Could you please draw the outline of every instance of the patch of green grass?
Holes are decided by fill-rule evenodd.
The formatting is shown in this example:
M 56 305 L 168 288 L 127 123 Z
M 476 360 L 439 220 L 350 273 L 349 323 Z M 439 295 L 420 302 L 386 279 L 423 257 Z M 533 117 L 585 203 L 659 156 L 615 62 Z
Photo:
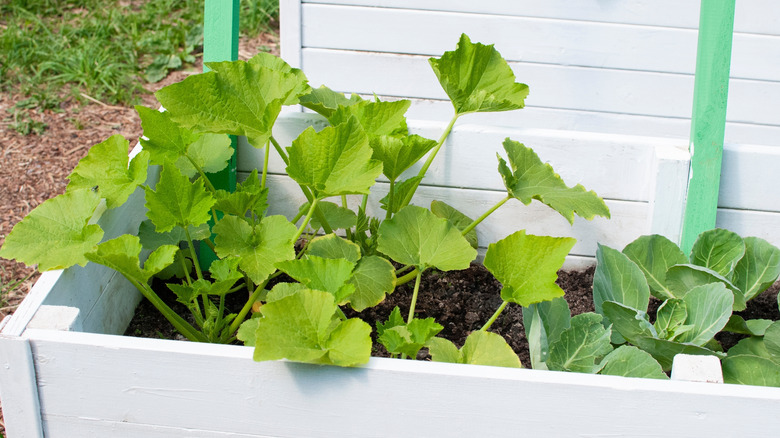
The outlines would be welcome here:
M 202 51 L 204 0 L 2 0 L 0 6 L 0 91 L 20 93 L 26 96 L 39 95 L 33 105 L 18 111 L 58 107 L 61 98 L 71 96 L 81 99 L 81 93 L 107 103 L 126 105 L 136 103 L 143 90 L 143 83 L 159 81 L 171 70 L 185 67 L 193 63 Z M 270 30 L 278 16 L 278 0 L 241 0 L 241 27 L 246 34 L 255 35 Z

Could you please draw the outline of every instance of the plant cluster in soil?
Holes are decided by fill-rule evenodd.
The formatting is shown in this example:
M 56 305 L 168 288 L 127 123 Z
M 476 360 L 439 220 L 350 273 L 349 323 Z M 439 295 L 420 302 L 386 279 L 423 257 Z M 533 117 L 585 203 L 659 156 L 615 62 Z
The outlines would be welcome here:
M 501 304 L 500 291 L 502 286 L 482 265 L 474 263 L 467 270 L 446 272 L 430 270 L 423 275 L 415 311 L 415 318 L 433 317 L 443 328 L 439 336 L 450 340 L 460 347 L 472 331 L 479 330 Z M 592 295 L 594 267 L 579 271 L 561 270 L 557 282 L 562 289 L 573 315 L 594 311 Z M 185 340 L 148 301 L 143 300 L 136 309 L 136 313 L 125 334 L 131 336 Z M 490 330 L 503 336 L 519 357 L 524 367 L 531 367 L 520 306 L 510 304 L 492 326 Z M 359 312 L 345 310 L 347 317 L 359 317 L 375 328 L 377 320 L 384 323 L 395 306 L 400 307 L 403 316 L 407 316 L 412 294 L 412 282 L 399 287 L 378 306 Z M 748 303 L 747 309 L 737 313 L 746 319 L 761 318 L 775 320 L 780 320 L 777 302 L 778 283 Z M 156 292 L 179 314 L 193 322 L 184 306 L 176 302 L 173 295 L 161 281 L 155 285 Z M 246 300 L 246 292 L 238 291 L 228 296 L 227 307 L 236 313 Z M 716 338 L 726 350 L 745 336 L 721 332 Z M 372 356 L 389 357 L 383 346 L 375 341 Z M 651 297 L 649 312 L 652 321 L 661 302 Z M 422 349 L 417 359 L 428 360 L 427 349 Z M 287 281 L 283 277 L 279 277 L 278 281 Z

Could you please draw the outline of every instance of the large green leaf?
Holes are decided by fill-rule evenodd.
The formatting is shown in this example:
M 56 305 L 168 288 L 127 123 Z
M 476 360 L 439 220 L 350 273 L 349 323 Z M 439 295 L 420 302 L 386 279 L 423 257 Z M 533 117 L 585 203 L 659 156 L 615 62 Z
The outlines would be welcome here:
M 267 202 L 268 192 L 267 187 L 262 187 L 258 174 L 257 169 L 254 169 L 243 183 L 237 183 L 235 191 L 231 192 L 224 190 L 217 190 L 216 195 L 217 200 L 214 206 L 217 210 L 227 214 L 232 214 L 237 216 L 244 217 L 248 212 L 253 214 L 259 218 L 263 216 L 268 206 Z
M 635 347 L 624 345 L 614 350 L 606 356 L 602 362 L 603 366 L 599 374 L 610 375 L 629 377 L 649 378 L 660 379 L 668 379 L 659 363 L 648 353 Z
M 198 168 L 205 173 L 215 173 L 220 171 L 227 167 L 234 153 L 230 137 L 224 134 L 219 134 L 205 133 L 194 142 L 187 147 L 186 155 L 181 157 L 176 161 L 176 165 L 183 173 L 189 177 L 193 177 L 199 174 Z
M 96 190 L 100 197 L 105 198 L 107 208 L 113 208 L 123 204 L 139 185 L 146 183 L 149 153 L 144 151 L 140 152 L 130 162 L 128 156 L 128 141 L 122 136 L 117 134 L 98 144 L 91 147 L 89 153 L 83 158 L 79 162 L 68 177 L 70 181 L 66 190 L 92 189 Z
M 320 201 L 317 206 L 330 227 L 334 230 L 339 229 L 349 229 L 355 226 L 357 222 L 357 217 L 355 213 L 348 208 L 340 206 L 332 202 Z M 309 227 L 313 230 L 318 230 L 323 226 L 314 214 L 309 223 Z M 310 203 L 306 202 L 299 209 L 299 214 L 306 214 L 310 208 Z
M 658 337 L 671 340 L 674 340 L 683 333 L 692 329 L 693 327 L 685 324 L 688 317 L 688 312 L 686 302 L 680 299 L 671 299 L 663 302 L 657 311 L 656 321 L 653 325 L 657 331 Z
M 353 272 L 350 282 L 354 287 L 354 292 L 349 298 L 351 307 L 357 311 L 361 311 L 367 308 L 375 306 L 384 300 L 386 294 L 392 293 L 395 287 L 396 280 L 395 269 L 391 263 L 382 257 L 374 256 L 368 256 L 362 258 Z
M 378 101 L 369 101 L 365 100 L 356 103 L 338 107 L 328 118 L 329 122 L 334 126 L 348 122 L 350 118 L 355 117 L 360 123 L 366 133 L 370 137 L 393 135 L 406 135 L 408 130 L 404 114 L 412 102 L 408 100 L 388 101 L 389 102 Z
M 309 93 L 312 88 L 308 85 L 308 81 L 302 70 L 292 67 L 285 61 L 281 58 L 270 53 L 264 52 L 259 52 L 247 61 L 247 63 L 257 68 L 267 68 L 274 71 L 293 75 L 296 79 L 292 82 L 296 85 L 287 95 L 284 105 L 294 105 L 299 103 L 299 97 Z M 230 70 L 232 62 L 210 62 L 205 64 L 213 70 L 220 72 L 223 66 L 227 66 Z
M 748 237 L 744 239 L 745 247 L 745 254 L 736 265 L 734 269 L 733 284 L 743 292 L 746 302 L 764 291 L 776 281 L 780 275 L 780 250 L 765 240 L 755 237 Z
M 348 106 L 363 101 L 358 95 L 352 94 L 350 98 L 346 98 L 344 94 L 336 92 L 323 85 L 316 89 L 313 89 L 310 93 L 300 97 L 299 101 L 301 105 L 318 113 L 328 118 L 334 113 L 339 106 Z
M 437 216 L 448 220 L 457 228 L 462 231 L 472 224 L 473 220 L 453 207 L 442 201 L 436 200 L 432 200 L 430 211 Z M 478 239 L 476 229 L 472 229 L 467 233 L 464 236 L 469 242 L 472 247 L 476 249 L 478 248 Z
M 571 326 L 563 331 L 557 341 L 551 345 L 547 365 L 551 370 L 590 373 L 596 373 L 599 369 L 598 361 L 613 350 L 610 342 L 611 332 L 602 325 L 602 316 L 594 313 L 584 313 L 571 318 Z
M 724 277 L 730 279 L 734 268 L 745 252 L 745 245 L 742 238 L 736 233 L 723 229 L 714 229 L 703 232 L 699 235 L 693 246 L 690 257 L 690 263 L 708 268 Z
M 145 185 L 147 217 L 152 220 L 158 232 L 164 232 L 172 230 L 176 226 L 186 228 L 191 225 L 196 227 L 207 222 L 210 218 L 210 211 L 216 200 L 205 188 L 203 180 L 199 179 L 193 183 L 177 169 L 166 165 L 161 172 L 159 181 L 154 190 Z
M 645 276 L 639 267 L 624 254 L 612 248 L 599 244 L 596 255 L 597 264 L 593 282 L 593 299 L 596 312 L 603 315 L 602 306 L 603 301 L 615 301 L 635 309 L 646 311 L 649 303 L 650 291 Z
M 383 163 L 383 174 L 390 180 L 394 181 L 405 171 L 417 162 L 436 145 L 435 141 L 417 135 L 405 136 L 400 137 L 396 136 L 384 135 L 370 138 L 370 145 L 373 150 L 373 158 Z
M 82 189 L 68 192 L 45 201 L 34 209 L 24 218 L 14 226 L 0 249 L 0 256 L 22 262 L 30 266 L 37 264 L 40 272 L 56 269 L 63 269 L 77 264 L 83 266 L 87 263 L 86 253 L 92 250 L 103 238 L 103 230 L 96 224 L 88 224 L 101 200 L 97 193 L 89 189 Z
M 413 192 L 418 188 L 419 184 L 422 180 L 422 177 L 418 176 L 413 176 L 413 177 L 394 184 L 390 193 L 380 200 L 380 204 L 381 208 L 388 210 L 394 213 L 404 206 L 404 201 L 410 191 Z M 391 194 L 392 192 L 392 201 L 391 198 Z
M 157 232 L 151 220 L 147 219 L 139 225 L 138 235 L 144 249 L 153 250 L 163 245 L 177 245 L 186 240 L 186 234 L 184 229 L 178 226 L 164 233 Z M 205 223 L 197 227 L 190 226 L 188 229 L 190 236 L 193 240 L 201 240 L 211 237 L 211 230 L 208 224 Z
M 342 304 L 355 290 L 354 285 L 347 283 L 351 276 L 356 264 L 343 258 L 335 259 L 324 258 L 315 256 L 308 256 L 302 259 L 290 260 L 277 263 L 276 267 L 294 279 L 311 289 L 328 292 L 334 295 L 337 304 Z
M 640 237 L 625 247 L 623 253 L 641 269 L 645 276 L 651 292 L 656 297 L 660 299 L 674 298 L 673 294 L 666 285 L 666 273 L 670 267 L 679 264 L 688 264 L 689 260 L 676 244 L 662 235 L 649 235 Z
M 515 82 L 515 76 L 510 67 L 492 45 L 486 45 L 471 42 L 468 36 L 463 33 L 455 51 L 445 52 L 440 59 L 429 59 L 430 64 L 443 88 L 451 100 L 457 114 L 476 112 L 504 111 L 524 108 L 524 99 L 529 93 L 527 85 Z
M 308 255 L 332 259 L 345 259 L 351 262 L 356 263 L 360 260 L 361 256 L 360 248 L 357 244 L 340 237 L 335 234 L 329 234 L 314 238 L 309 243 L 306 253 Z
M 226 216 L 215 225 L 213 230 L 216 235 L 215 242 L 217 255 L 222 258 L 233 256 L 239 257 L 239 267 L 257 284 L 263 283 L 276 269 L 276 263 L 288 260 L 292 260 L 295 256 L 294 244 L 293 240 L 297 234 L 297 228 L 282 216 L 270 216 L 263 218 L 259 224 L 253 227 L 241 218 L 234 216 Z
M 346 122 L 334 127 L 328 127 L 319 132 L 310 127 L 300 134 L 288 149 L 289 155 L 288 175 L 301 185 L 311 187 L 318 198 L 346 194 L 367 194 L 382 170 L 381 162 L 371 159 L 373 151 L 369 145 L 368 137 L 358 121 L 353 117 Z
M 568 253 L 576 242 L 575 238 L 568 238 L 528 235 L 524 230 L 520 230 L 495 243 L 489 245 L 483 264 L 502 284 L 501 296 L 503 300 L 516 303 L 525 306 L 563 296 L 564 292 L 556 283 L 558 277 L 557 272 L 562 266 Z
M 777 357 L 768 350 L 764 339 L 757 337 L 751 337 L 742 340 L 728 351 L 728 356 L 722 360 L 723 376 L 726 383 L 780 387 L 780 364 Z
M 578 184 L 574 187 L 568 187 L 558 174 L 554 170 L 550 164 L 543 163 L 534 151 L 520 143 L 507 138 L 503 143 L 509 162 L 509 167 L 504 159 L 498 156 L 499 164 L 498 168 L 508 192 L 513 197 L 528 205 L 534 198 L 558 212 L 572 224 L 575 214 L 589 220 L 596 216 L 610 217 L 609 211 L 603 200 L 594 191 L 587 191 L 582 185 Z
M 763 336 L 766 330 L 773 322 L 773 321 L 765 319 L 755 319 L 745 320 L 741 315 L 732 314 L 723 330 L 729 332 L 754 336 Z
M 286 72 L 261 65 L 240 61 L 218 63 L 210 63 L 211 72 L 191 76 L 180 82 L 168 86 L 155 93 L 158 99 L 171 115 L 171 119 L 185 128 L 198 132 L 210 132 L 246 136 L 250 144 L 259 148 L 264 147 L 269 139 L 274 124 L 283 104 L 297 102 L 297 96 L 309 91 L 302 73 L 290 70 Z
M 496 366 L 518 368 L 523 367 L 518 357 L 507 343 L 504 338 L 497 334 L 485 331 L 479 330 L 471 333 L 460 350 L 450 341 L 442 338 L 433 338 L 426 344 L 433 360 L 439 362 L 461 363 L 466 364 Z
M 669 290 L 673 293 L 676 298 L 682 298 L 693 288 L 702 285 L 719 282 L 724 284 L 734 294 L 734 304 L 733 308 L 735 311 L 744 310 L 746 305 L 744 296 L 741 291 L 727 279 L 711 269 L 696 265 L 687 264 L 672 266 L 667 272 L 667 283 Z
M 378 249 L 381 253 L 385 254 L 397 262 L 418 267 L 421 271 L 429 267 L 435 267 L 443 271 L 467 269 L 476 256 L 476 251 L 453 225 L 445 219 L 439 218 L 428 210 L 418 206 L 407 206 L 400 210 L 392 219 L 384 221 L 379 228 Z
M 107 266 L 121 273 L 126 277 L 142 284 L 147 282 L 152 276 L 172 263 L 179 247 L 172 245 L 163 245 L 150 254 L 142 269 L 140 265 L 140 255 L 142 248 L 139 237 L 126 234 L 99 244 L 94 251 L 85 255 L 90 261 Z
M 687 311 L 686 325 L 692 326 L 691 330 L 682 334 L 677 341 L 702 346 L 711 340 L 726 324 L 731 316 L 733 303 L 733 294 L 727 289 L 723 283 L 712 283 L 693 288 L 682 298 Z
M 135 108 L 140 118 L 144 136 L 139 140 L 144 149 L 150 153 L 150 163 L 159 165 L 169 162 L 174 162 L 180 157 L 186 155 L 187 147 L 198 139 L 201 135 L 180 126 L 171 120 L 169 112 L 156 110 L 138 105 Z
M 371 347 L 370 326 L 359 319 L 340 321 L 337 315 L 337 306 L 332 295 L 326 292 L 310 290 L 301 290 L 293 294 L 267 303 L 261 307 L 262 318 L 257 322 L 254 357 L 255 361 L 275 360 L 284 358 L 295 361 L 344 366 L 354 366 L 366 363 L 370 359 Z
M 563 296 L 552 300 L 538 303 L 523 308 L 523 322 L 529 346 L 532 369 L 547 369 L 546 362 L 549 352 L 549 346 L 557 341 L 564 330 L 570 327 L 571 314 L 567 303 Z

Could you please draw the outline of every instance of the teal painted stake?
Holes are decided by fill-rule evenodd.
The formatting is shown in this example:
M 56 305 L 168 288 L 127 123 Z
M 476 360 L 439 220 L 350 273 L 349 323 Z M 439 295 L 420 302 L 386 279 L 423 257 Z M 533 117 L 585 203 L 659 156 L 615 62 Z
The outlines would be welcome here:
M 735 6 L 735 0 L 702 0 L 701 6 L 690 142 L 691 166 L 686 204 L 684 212 L 681 247 L 687 254 L 691 250 L 696 238 L 701 232 L 714 228 L 716 221 L 726 116 Z
M 210 70 L 205 66 L 205 62 L 233 61 L 238 59 L 239 19 L 239 0 L 206 0 L 204 14 L 204 73 Z M 231 136 L 234 154 L 227 168 L 222 171 L 207 175 L 215 188 L 230 191 L 234 191 L 236 187 L 236 136 Z M 200 245 L 199 252 L 199 261 L 206 270 L 216 258 L 215 254 L 206 245 Z

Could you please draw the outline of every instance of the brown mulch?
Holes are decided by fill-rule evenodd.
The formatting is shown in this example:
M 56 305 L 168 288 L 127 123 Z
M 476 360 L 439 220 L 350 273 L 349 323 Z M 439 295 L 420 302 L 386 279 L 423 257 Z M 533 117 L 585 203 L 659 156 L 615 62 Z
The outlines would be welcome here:
M 121 134 L 128 140 L 131 147 L 136 145 L 141 134 L 140 122 L 132 106 L 114 106 L 98 102 L 88 96 L 82 96 L 86 105 L 79 102 L 74 98 L 68 98 L 56 110 L 30 111 L 31 119 L 47 124 L 43 134 L 22 135 L 12 128 L 13 121 L 11 114 L 16 103 L 27 96 L 0 94 L 0 247 L 14 225 L 38 205 L 47 199 L 64 192 L 67 184 L 66 178 L 78 161 L 88 153 L 90 147 L 115 134 Z M 38 276 L 34 269 L 13 261 L 0 259 L 0 288 L 21 281 L 20 285 L 14 289 L 6 296 L 0 296 L 0 320 L 13 313 L 29 291 Z M 260 51 L 267 50 L 278 55 L 278 34 L 263 34 L 254 38 L 241 37 L 239 44 L 239 59 L 247 59 Z M 150 93 L 142 96 L 139 104 L 155 108 L 159 106 L 151 93 L 165 86 L 183 80 L 186 76 L 203 71 L 200 60 L 196 64 L 182 71 L 172 72 L 164 81 L 144 86 Z M 4 435 L 4 427 L 0 413 L 0 436 Z

